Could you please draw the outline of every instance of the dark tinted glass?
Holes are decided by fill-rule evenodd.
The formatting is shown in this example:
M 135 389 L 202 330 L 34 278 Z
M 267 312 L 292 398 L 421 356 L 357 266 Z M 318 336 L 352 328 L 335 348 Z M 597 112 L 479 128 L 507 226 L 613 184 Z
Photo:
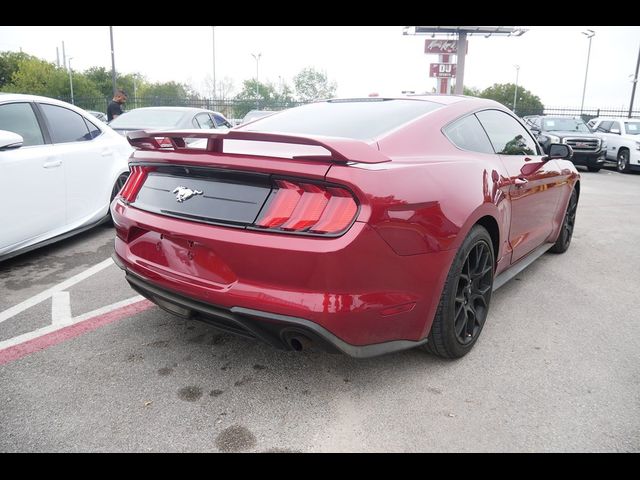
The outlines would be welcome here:
M 600 132 L 604 132 L 606 133 L 610 131 L 613 122 L 611 121 L 602 121 L 598 126 L 595 131 Z
M 504 155 L 537 155 L 537 150 L 536 144 L 525 128 L 509 115 L 503 112 L 496 110 L 486 110 L 476 114 L 482 125 L 487 133 L 496 153 Z
M 86 119 L 84 119 L 89 130 L 89 134 L 91 139 L 95 138 L 101 134 L 102 133 L 100 129 L 90 121 L 85 118 Z
M 482 153 L 494 153 L 492 146 L 488 138 L 486 133 L 483 129 L 478 120 L 474 115 L 470 115 L 451 124 L 444 129 L 444 132 L 453 144 L 462 149 Z
M 214 118 L 217 125 L 217 127 L 232 127 L 232 125 L 221 116 L 220 115 L 212 114 L 213 118 Z
M 87 126 L 82 116 L 66 108 L 47 104 L 39 104 L 47 120 L 50 131 L 52 143 L 65 143 L 82 141 L 86 141 L 91 139 Z
M 371 99 L 369 100 L 346 100 L 321 102 L 290 109 L 240 128 L 244 130 L 259 131 L 272 131 L 297 134 L 312 134 L 360 139 L 369 139 L 391 130 L 405 123 L 442 106 L 433 102 L 417 100 L 393 100 Z
M 10 104 L 0 105 L 0 130 L 10 131 L 18 134 L 23 137 L 23 146 L 40 145 L 44 143 L 42 133 L 30 103 L 12 103 Z

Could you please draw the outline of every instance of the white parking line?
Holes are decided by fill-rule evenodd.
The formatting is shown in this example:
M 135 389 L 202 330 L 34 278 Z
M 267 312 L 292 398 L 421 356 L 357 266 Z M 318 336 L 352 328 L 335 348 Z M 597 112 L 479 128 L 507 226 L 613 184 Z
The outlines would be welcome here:
M 54 292 L 52 299 L 52 325 L 63 323 L 71 319 L 72 317 L 70 301 L 70 294 L 66 291 L 61 292 Z
M 137 296 L 100 308 L 73 318 L 69 317 L 66 321 L 51 324 L 31 332 L 26 333 L 0 342 L 0 351 L 5 349 L 28 341 L 84 321 L 88 319 L 100 316 L 112 311 L 138 302 L 145 298 L 137 294 Z
M 61 292 L 102 270 L 113 264 L 113 260 L 110 257 L 94 266 L 38 294 L 31 297 L 20 303 L 1 312 L 0 313 L 0 324 L 25 310 L 47 299 L 52 296 L 57 292 Z

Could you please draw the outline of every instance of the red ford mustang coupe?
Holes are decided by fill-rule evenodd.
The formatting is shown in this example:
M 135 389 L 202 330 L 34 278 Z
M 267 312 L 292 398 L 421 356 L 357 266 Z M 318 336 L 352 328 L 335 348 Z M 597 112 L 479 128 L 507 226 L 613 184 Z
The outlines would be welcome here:
M 127 138 L 136 149 L 130 160 L 131 177 L 111 206 L 116 232 L 114 259 L 133 288 L 172 314 L 204 320 L 225 331 L 265 341 L 278 348 L 294 350 L 313 348 L 364 358 L 420 345 L 438 356 L 453 358 L 464 356 L 475 344 L 487 319 L 492 292 L 548 250 L 563 253 L 570 245 L 580 190 L 579 174 L 569 160 L 573 152 L 567 145 L 554 144 L 545 156 L 531 134 L 512 113 L 496 102 L 469 97 L 436 95 L 398 98 L 339 99 L 315 103 L 284 111 L 226 132 L 211 131 L 131 132 Z

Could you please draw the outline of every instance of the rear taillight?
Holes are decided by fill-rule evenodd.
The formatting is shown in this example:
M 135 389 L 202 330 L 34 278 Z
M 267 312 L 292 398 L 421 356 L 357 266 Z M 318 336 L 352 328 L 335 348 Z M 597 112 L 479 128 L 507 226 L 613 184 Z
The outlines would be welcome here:
M 259 217 L 255 224 L 259 228 L 289 232 L 307 232 L 315 234 L 336 234 L 345 230 L 353 221 L 356 215 L 358 207 L 354 198 L 350 192 L 342 188 L 287 180 L 276 180 L 277 189 L 274 194 L 265 211 Z
M 129 203 L 134 201 L 144 182 L 149 171 L 149 167 L 137 166 L 131 166 L 130 170 L 130 174 L 125 184 L 119 194 L 122 199 Z

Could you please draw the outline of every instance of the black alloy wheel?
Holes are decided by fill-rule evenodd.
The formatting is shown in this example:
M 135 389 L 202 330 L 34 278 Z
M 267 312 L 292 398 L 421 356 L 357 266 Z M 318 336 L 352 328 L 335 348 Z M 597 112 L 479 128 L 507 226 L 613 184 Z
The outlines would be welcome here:
M 574 189 L 571 194 L 559 236 L 555 244 L 551 247 L 550 252 L 557 253 L 564 253 L 569 248 L 571 241 L 576 219 L 578 200 L 577 191 Z
M 447 277 L 425 349 L 438 356 L 445 358 L 459 358 L 468 353 L 476 342 L 487 319 L 493 286 L 495 258 L 492 240 L 487 230 L 482 225 L 475 225 L 457 252 Z

